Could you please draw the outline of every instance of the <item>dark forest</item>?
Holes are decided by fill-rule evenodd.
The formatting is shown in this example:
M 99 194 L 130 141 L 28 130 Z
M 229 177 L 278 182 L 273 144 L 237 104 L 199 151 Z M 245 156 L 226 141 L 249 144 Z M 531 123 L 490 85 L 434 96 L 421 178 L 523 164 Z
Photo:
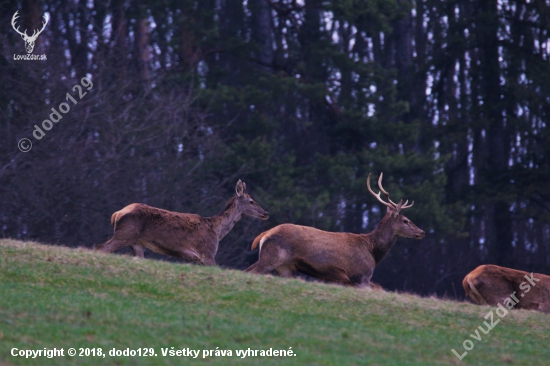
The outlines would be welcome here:
M 111 238 L 110 214 L 133 202 L 206 216 L 217 214 L 234 194 L 236 181 L 244 180 L 251 195 L 271 215 L 267 222 L 244 217 L 222 241 L 215 261 L 223 267 L 242 269 L 256 261 L 259 252 L 249 250 L 255 236 L 283 222 L 306 225 L 325 230 L 364 233 L 372 231 L 386 210 L 367 190 L 366 177 L 384 172 L 384 185 L 394 201 L 415 200 L 406 215 L 427 234 L 423 240 L 399 239 L 372 279 L 387 289 L 463 299 L 462 278 L 477 265 L 490 263 L 533 272 L 550 273 L 550 130 L 547 125 L 550 112 L 550 2 L 541 0 L 443 0 L 221 0 L 181 1 L 113 0 L 109 1 L 25 0 L 0 2 L 0 236 L 58 245 L 91 247 Z M 36 41 L 33 54 L 47 56 L 46 60 L 18 60 L 26 45 L 11 25 L 16 10 L 19 29 L 38 30 L 49 20 Z M 68 93 L 76 102 L 39 140 L 32 134 L 62 103 L 70 100 Z M 29 152 L 20 152 L 17 143 L 27 137 L 34 144 Z

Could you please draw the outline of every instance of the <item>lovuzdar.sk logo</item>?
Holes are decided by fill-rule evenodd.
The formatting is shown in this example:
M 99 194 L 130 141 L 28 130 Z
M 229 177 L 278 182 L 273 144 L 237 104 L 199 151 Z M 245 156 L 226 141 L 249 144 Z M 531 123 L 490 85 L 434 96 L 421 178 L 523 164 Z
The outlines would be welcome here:
M 43 26 L 40 30 L 34 30 L 32 35 L 30 37 L 27 33 L 27 29 L 23 32 L 19 31 L 19 26 L 16 27 L 16 20 L 19 18 L 18 11 L 16 11 L 12 18 L 11 24 L 14 30 L 19 34 L 20 34 L 25 43 L 25 46 L 27 53 L 26 55 L 18 55 L 14 54 L 14 60 L 46 60 L 47 58 L 45 54 L 41 55 L 36 55 L 32 54 L 36 41 L 38 37 L 42 32 L 48 23 L 49 19 L 46 13 L 44 16 L 45 22 L 42 22 Z

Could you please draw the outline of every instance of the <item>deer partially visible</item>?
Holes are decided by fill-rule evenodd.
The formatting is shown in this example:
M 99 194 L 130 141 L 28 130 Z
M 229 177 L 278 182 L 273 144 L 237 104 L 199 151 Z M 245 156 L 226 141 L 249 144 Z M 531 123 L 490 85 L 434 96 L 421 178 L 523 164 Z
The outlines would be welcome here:
M 367 234 L 360 234 L 323 231 L 315 228 L 290 224 L 283 224 L 275 227 L 257 236 L 252 245 L 252 249 L 260 245 L 259 260 L 244 271 L 253 273 L 266 274 L 275 270 L 282 277 L 293 277 L 297 271 L 313 277 L 332 282 L 348 285 L 372 287 L 381 287 L 371 282 L 374 268 L 385 258 L 399 236 L 420 239 L 426 234 L 402 214 L 402 210 L 412 207 L 414 202 L 408 205 L 408 200 L 403 204 L 402 200 L 397 204 L 389 200 L 389 193 L 382 188 L 382 173 L 378 181 L 380 192 L 375 195 L 370 186 L 370 173 L 367 180 L 368 191 L 387 207 L 387 212 L 378 225 L 376 229 Z M 381 191 L 386 195 L 388 202 L 384 201 L 380 196 Z
M 488 305 L 497 306 L 499 303 L 508 308 L 537 310 L 550 313 L 550 276 L 537 273 L 532 273 L 494 265 L 481 265 L 465 276 L 462 284 L 466 294 L 475 303 L 482 305 Z
M 96 250 L 107 252 L 111 252 L 129 245 L 136 256 L 144 258 L 145 247 L 158 253 L 175 257 L 205 265 L 215 265 L 215 258 L 220 240 L 232 229 L 235 224 L 244 215 L 266 220 L 269 216 L 245 191 L 247 185 L 239 180 L 236 185 L 236 195 L 227 202 L 224 209 L 220 214 L 210 217 L 204 217 L 194 214 L 173 212 L 138 203 L 131 204 L 114 213 L 111 218 L 111 223 L 114 228 L 114 236 L 106 242 L 97 246 Z

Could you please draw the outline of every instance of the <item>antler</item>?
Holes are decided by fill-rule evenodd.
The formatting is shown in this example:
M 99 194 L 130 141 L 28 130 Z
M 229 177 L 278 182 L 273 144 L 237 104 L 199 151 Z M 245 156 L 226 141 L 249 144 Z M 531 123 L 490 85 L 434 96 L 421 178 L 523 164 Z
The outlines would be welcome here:
M 375 194 L 371 188 L 370 183 L 371 173 L 369 173 L 367 180 L 367 186 L 370 193 L 378 199 L 381 203 L 390 208 L 394 209 L 396 208 L 396 204 L 391 201 L 387 202 L 383 201 L 379 194 L 383 193 L 388 194 L 383 189 L 377 194 Z M 381 181 L 383 173 L 382 173 L 379 180 L 379 187 L 381 187 Z M 389 199 L 389 193 L 388 195 L 388 201 Z
M 380 175 L 378 182 L 378 185 L 381 192 L 385 194 L 388 201 L 395 207 L 398 205 L 395 202 L 391 201 L 389 197 L 389 193 L 383 188 L 382 184 L 383 172 Z
M 22 36 L 28 37 L 27 33 L 26 35 L 26 29 L 25 32 L 23 33 L 19 31 L 19 27 L 16 28 L 16 24 L 15 23 L 17 18 L 19 18 L 18 13 L 18 11 L 15 11 L 17 12 L 13 15 L 11 23 L 12 26 L 15 31 Z
M 29 38 L 33 40 L 37 40 L 35 39 L 41 34 L 45 27 L 48 23 L 49 19 L 47 15 L 45 14 L 42 16 L 45 18 L 45 22 L 42 22 L 43 24 L 42 30 L 41 28 L 40 31 L 35 30 L 33 31 L 33 35 L 30 37 Z
M 406 209 L 412 207 L 414 205 L 414 201 L 411 201 L 413 202 L 409 205 L 407 205 L 408 201 L 407 199 L 406 202 L 402 205 L 401 209 Z
M 14 30 L 19 34 L 29 41 L 35 41 L 37 37 L 41 34 L 45 27 L 48 23 L 49 19 L 47 15 L 45 14 L 44 13 L 45 22 L 41 22 L 43 23 L 43 27 L 39 31 L 35 30 L 33 32 L 32 36 L 29 37 L 26 32 L 27 31 L 23 32 L 19 31 L 19 27 L 18 25 L 16 29 L 16 21 L 19 17 L 18 15 L 18 11 L 16 11 L 16 12 L 12 18 L 11 24 Z
M 378 181 L 378 185 L 380 190 L 381 191 L 377 194 L 374 193 L 370 186 L 370 178 L 372 173 L 369 173 L 367 180 L 367 185 L 369 192 L 377 198 L 381 203 L 390 208 L 394 209 L 399 207 L 400 210 L 412 207 L 414 205 L 414 201 L 408 206 L 408 199 L 403 205 L 401 200 L 398 205 L 389 198 L 389 193 L 383 188 L 382 183 L 383 173 L 381 173 Z M 383 201 L 380 196 L 381 192 L 385 194 L 388 202 Z

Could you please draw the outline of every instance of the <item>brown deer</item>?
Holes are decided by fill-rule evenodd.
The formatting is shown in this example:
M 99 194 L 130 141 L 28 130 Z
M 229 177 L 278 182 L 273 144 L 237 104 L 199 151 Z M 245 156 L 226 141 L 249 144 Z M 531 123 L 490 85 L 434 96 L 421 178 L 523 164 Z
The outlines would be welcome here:
M 537 310 L 550 313 L 550 276 L 537 273 L 530 273 L 523 271 L 502 267 L 495 265 L 481 265 L 465 276 L 462 284 L 466 294 L 474 303 L 481 305 L 491 305 L 496 306 L 500 304 L 509 308 Z
M 235 224 L 244 215 L 260 218 L 266 220 L 269 216 L 245 191 L 247 185 L 239 180 L 236 185 L 236 195 L 226 203 L 224 210 L 218 215 L 210 217 L 204 217 L 194 214 L 173 212 L 138 203 L 133 203 L 114 213 L 111 218 L 111 223 L 114 228 L 114 236 L 106 242 L 97 246 L 96 250 L 107 252 L 111 252 L 129 245 L 136 256 L 143 258 L 145 247 L 158 253 L 176 257 L 206 265 L 215 265 L 215 258 L 220 240 L 232 229 Z
M 368 191 L 387 207 L 387 212 L 380 222 L 375 230 L 367 234 L 360 234 L 336 232 L 327 232 L 315 228 L 290 224 L 283 224 L 275 227 L 257 236 L 253 242 L 252 249 L 260 245 L 259 260 L 244 271 L 262 274 L 269 273 L 274 270 L 282 277 L 291 277 L 298 271 L 316 278 L 347 285 L 364 286 L 375 288 L 381 288 L 370 281 L 375 267 L 382 261 L 396 241 L 399 236 L 421 239 L 426 234 L 402 214 L 402 210 L 412 207 L 414 202 L 407 206 L 408 200 L 403 205 L 402 200 L 397 204 L 389 200 L 389 193 L 382 188 L 382 173 L 378 181 L 380 192 L 375 195 L 370 186 L 371 173 L 367 180 Z M 386 195 L 388 202 L 384 201 L 380 196 L 381 191 Z

